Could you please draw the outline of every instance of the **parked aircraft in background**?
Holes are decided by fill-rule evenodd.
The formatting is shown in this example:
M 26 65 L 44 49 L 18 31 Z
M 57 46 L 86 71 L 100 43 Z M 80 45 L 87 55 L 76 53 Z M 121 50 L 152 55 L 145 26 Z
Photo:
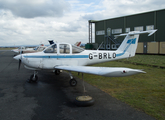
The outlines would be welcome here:
M 73 45 L 75 45 L 79 47 L 81 44 L 81 42 L 77 42 Z
M 20 53 L 32 53 L 42 51 L 47 47 L 42 44 L 40 46 L 33 48 L 27 48 L 23 46 L 21 46 L 17 49 L 10 50 L 12 51 L 19 54 Z
M 126 36 L 122 43 L 116 51 L 98 50 L 86 50 L 71 44 L 67 43 L 57 43 L 53 44 L 44 50 L 45 51 L 35 53 L 21 54 L 14 57 L 14 59 L 18 60 L 19 62 L 19 69 L 22 61 L 26 69 L 34 70 L 34 74 L 30 76 L 30 81 L 37 81 L 38 77 L 37 76 L 38 70 L 44 70 L 42 69 L 52 70 L 56 70 L 55 74 L 60 74 L 59 70 L 63 70 L 72 71 L 83 73 L 87 73 L 91 74 L 104 76 L 109 77 L 120 77 L 132 75 L 140 73 L 146 73 L 143 71 L 138 69 L 134 69 L 122 67 L 96 67 L 86 66 L 98 63 L 99 63 L 126 58 L 132 57 L 136 55 L 135 54 L 137 48 L 139 36 L 141 34 L 149 33 L 148 37 L 149 36 L 153 34 L 158 30 L 150 30 L 146 31 L 134 31 L 124 34 L 116 35 L 116 37 L 122 36 Z M 72 86 L 76 86 L 77 82 L 73 77 L 69 71 L 70 79 L 71 77 L 70 84 Z
M 29 48 L 22 46 L 21 46 L 17 49 L 12 49 L 11 51 L 15 52 L 16 53 L 20 54 L 20 52 L 23 53 L 31 53 L 43 51 L 46 47 L 47 49 L 47 46 L 44 46 L 42 43 L 41 45 L 34 48 L 32 47 L 33 48 Z M 76 42 L 75 45 L 79 47 L 81 44 L 81 42 Z M 54 44 L 54 41 L 52 40 L 48 40 L 50 44 L 50 45 Z
M 11 51 L 12 51 L 19 54 L 21 50 L 22 52 L 27 49 L 28 50 L 33 50 L 33 48 L 27 48 L 23 46 L 20 46 L 20 47 L 16 49 L 12 49 Z

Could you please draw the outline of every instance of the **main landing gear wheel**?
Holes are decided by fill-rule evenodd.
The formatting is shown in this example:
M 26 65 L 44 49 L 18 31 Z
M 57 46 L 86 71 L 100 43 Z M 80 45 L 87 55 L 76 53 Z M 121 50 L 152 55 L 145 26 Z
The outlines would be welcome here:
M 93 105 L 95 101 L 91 96 L 78 96 L 77 98 L 76 96 L 75 103 L 76 105 L 80 107 L 85 107 Z
M 77 85 L 77 83 L 76 79 L 72 78 L 69 83 L 71 83 L 69 84 L 73 87 Z

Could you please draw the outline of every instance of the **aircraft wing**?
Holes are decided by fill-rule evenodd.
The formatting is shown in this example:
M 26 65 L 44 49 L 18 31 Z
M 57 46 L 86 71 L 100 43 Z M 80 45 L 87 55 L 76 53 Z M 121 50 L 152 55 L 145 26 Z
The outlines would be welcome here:
M 144 71 L 136 69 L 125 68 L 121 67 L 99 67 L 83 66 L 55 66 L 55 69 L 57 69 L 71 71 L 79 72 L 81 73 L 85 73 L 97 75 L 109 77 L 120 77 L 132 75 L 140 73 L 145 73 Z

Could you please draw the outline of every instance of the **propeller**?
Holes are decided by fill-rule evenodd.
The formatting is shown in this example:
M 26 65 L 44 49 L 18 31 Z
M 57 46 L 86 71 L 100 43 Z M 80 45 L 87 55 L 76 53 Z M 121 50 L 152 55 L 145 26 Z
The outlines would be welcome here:
M 20 71 L 20 68 L 22 61 L 21 62 L 22 58 L 22 46 L 20 50 L 20 56 L 21 54 L 19 61 L 18 71 L 19 69 Z
M 21 62 L 22 62 L 20 58 L 19 61 L 18 71 L 19 69 L 20 71 Z
M 12 58 L 14 58 L 14 59 L 19 61 L 18 68 L 19 71 L 21 66 L 22 60 L 22 56 L 23 58 L 22 54 L 20 54 L 18 55 Z

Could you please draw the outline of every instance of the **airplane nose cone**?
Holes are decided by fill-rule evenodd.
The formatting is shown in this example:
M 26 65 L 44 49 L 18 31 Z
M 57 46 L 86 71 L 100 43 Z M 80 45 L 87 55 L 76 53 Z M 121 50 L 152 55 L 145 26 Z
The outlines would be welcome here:
M 16 59 L 14 60 L 21 60 L 21 55 L 18 55 L 12 58 Z

